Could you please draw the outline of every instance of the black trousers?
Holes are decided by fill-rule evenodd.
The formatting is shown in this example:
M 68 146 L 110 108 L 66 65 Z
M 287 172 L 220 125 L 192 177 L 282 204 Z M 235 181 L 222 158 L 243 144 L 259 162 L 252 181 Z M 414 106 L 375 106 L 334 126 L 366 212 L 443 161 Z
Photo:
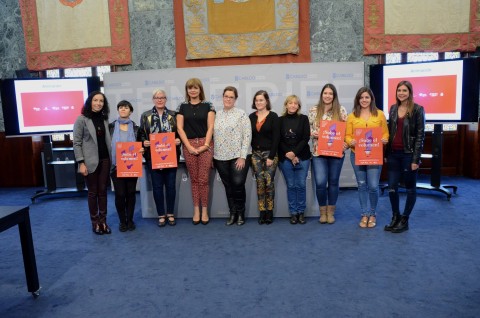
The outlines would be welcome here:
M 230 213 L 244 213 L 245 211 L 246 195 L 245 184 L 250 164 L 250 158 L 245 159 L 245 166 L 240 170 L 237 169 L 235 165 L 237 159 L 225 160 L 218 160 L 214 159 L 214 165 L 217 170 L 224 185 L 229 209 Z
M 116 208 L 119 218 L 120 223 L 126 224 L 130 222 L 133 222 L 133 218 L 136 200 L 136 190 L 137 178 L 118 178 L 116 174 L 116 169 L 112 171 L 111 176 L 113 182 L 115 194 L 115 204 Z

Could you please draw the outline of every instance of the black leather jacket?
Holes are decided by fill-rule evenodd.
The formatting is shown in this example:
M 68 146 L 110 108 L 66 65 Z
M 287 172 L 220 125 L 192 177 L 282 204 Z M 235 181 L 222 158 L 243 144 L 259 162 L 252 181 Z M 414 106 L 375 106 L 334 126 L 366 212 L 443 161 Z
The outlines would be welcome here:
M 415 103 L 412 116 L 407 115 L 404 120 L 402 136 L 404 148 L 404 153 L 413 153 L 412 163 L 420 164 L 420 160 L 425 138 L 425 112 L 423 107 Z M 393 104 L 390 109 L 388 126 L 389 130 L 389 141 L 386 152 L 387 156 L 391 150 L 391 146 L 397 132 L 398 106 Z
M 149 140 L 150 131 L 152 115 L 152 109 L 146 111 L 141 114 L 140 124 L 140 128 L 137 137 L 137 141 L 142 142 L 142 146 L 145 140 Z M 179 138 L 177 130 L 176 115 L 175 111 L 167 110 L 169 123 L 171 128 L 171 131 L 175 133 L 175 138 Z M 146 161 L 151 161 L 150 147 L 144 147 L 144 157 Z M 180 145 L 176 146 L 177 154 L 177 161 L 181 160 L 180 159 L 180 151 L 181 153 Z

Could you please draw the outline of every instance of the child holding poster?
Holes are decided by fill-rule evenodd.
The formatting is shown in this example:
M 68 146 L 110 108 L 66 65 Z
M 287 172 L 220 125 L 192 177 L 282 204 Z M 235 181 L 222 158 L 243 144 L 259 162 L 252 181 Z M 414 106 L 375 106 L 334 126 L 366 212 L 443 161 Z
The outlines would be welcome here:
M 376 208 L 378 203 L 379 193 L 378 187 L 382 165 L 383 151 L 383 145 L 388 142 L 389 134 L 386 119 L 384 113 L 376 107 L 375 98 L 372 91 L 366 87 L 362 87 L 358 91 L 355 97 L 353 111 L 347 118 L 347 124 L 345 141 L 351 148 L 350 160 L 357 180 L 359 197 L 362 216 L 359 226 L 363 228 L 372 228 L 376 226 Z M 371 161 L 377 164 L 369 164 L 368 159 L 364 162 L 356 162 L 356 155 L 359 156 L 361 151 L 365 152 L 365 156 L 372 156 L 376 153 L 375 149 L 378 149 L 379 156 Z M 370 208 L 368 208 L 368 200 L 370 203 Z
M 133 107 L 130 102 L 123 100 L 118 103 L 117 108 L 119 115 L 118 119 L 109 124 L 110 135 L 112 136 L 111 146 L 112 152 L 112 161 L 111 176 L 115 192 L 115 204 L 119 219 L 119 232 L 131 231 L 135 229 L 135 225 L 133 221 L 134 211 L 136 200 L 136 186 L 138 177 L 119 177 L 117 171 L 118 165 L 122 163 L 117 161 L 117 143 L 135 143 L 139 127 L 129 118 L 133 111 Z M 132 151 L 134 155 L 143 153 L 143 149 L 139 142 L 138 153 L 136 150 Z M 140 173 L 141 171 L 141 155 L 138 156 L 140 164 Z
M 318 154 L 319 133 L 322 121 L 336 121 L 345 122 L 347 118 L 347 112 L 345 108 L 340 105 L 336 88 L 333 84 L 325 84 L 321 91 L 319 102 L 309 110 L 308 119 L 309 119 L 312 144 L 311 152 L 313 156 L 312 163 L 312 167 L 316 188 L 316 194 L 320 211 L 320 216 L 319 223 L 325 223 L 332 224 L 336 221 L 334 217 L 339 191 L 339 181 L 344 159 L 343 152 L 347 147 L 344 141 L 341 157 L 322 155 Z

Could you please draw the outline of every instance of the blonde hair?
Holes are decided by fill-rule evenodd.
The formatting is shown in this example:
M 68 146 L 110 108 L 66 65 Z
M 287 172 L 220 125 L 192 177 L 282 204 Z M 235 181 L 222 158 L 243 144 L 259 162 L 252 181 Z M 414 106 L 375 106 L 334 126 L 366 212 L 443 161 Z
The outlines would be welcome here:
M 157 94 L 161 93 L 162 94 L 166 97 L 167 96 L 165 91 L 162 89 L 155 89 L 152 93 L 152 98 L 154 98 Z
M 283 113 L 282 115 L 284 116 L 288 114 L 288 110 L 287 107 L 288 103 L 294 100 L 296 101 L 299 107 L 298 108 L 296 113 L 297 115 L 300 113 L 301 107 L 301 102 L 298 96 L 294 95 L 290 95 L 288 96 L 287 96 L 284 102 Z

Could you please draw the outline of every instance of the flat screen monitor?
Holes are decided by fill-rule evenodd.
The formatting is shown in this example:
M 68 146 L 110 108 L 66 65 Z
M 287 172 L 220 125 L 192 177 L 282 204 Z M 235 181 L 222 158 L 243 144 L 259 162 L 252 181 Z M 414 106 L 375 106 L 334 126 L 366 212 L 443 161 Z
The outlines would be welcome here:
M 465 59 L 449 60 L 430 62 L 398 64 L 374 65 L 370 66 L 370 86 L 375 95 L 377 106 L 384 111 L 388 120 L 388 112 L 391 106 L 396 103 L 396 86 L 401 81 L 406 80 L 412 82 L 414 102 L 424 107 L 427 121 L 432 122 L 470 123 L 478 121 L 479 95 L 479 58 L 467 58 Z
M 2 105 L 5 127 L 5 135 L 9 137 L 29 135 L 46 135 L 54 133 L 71 132 L 76 119 L 81 113 L 82 107 L 90 92 L 100 89 L 100 81 L 99 77 L 84 77 L 82 78 L 64 78 L 60 79 L 56 78 L 42 79 L 6 79 L 1 81 L 1 91 Z

